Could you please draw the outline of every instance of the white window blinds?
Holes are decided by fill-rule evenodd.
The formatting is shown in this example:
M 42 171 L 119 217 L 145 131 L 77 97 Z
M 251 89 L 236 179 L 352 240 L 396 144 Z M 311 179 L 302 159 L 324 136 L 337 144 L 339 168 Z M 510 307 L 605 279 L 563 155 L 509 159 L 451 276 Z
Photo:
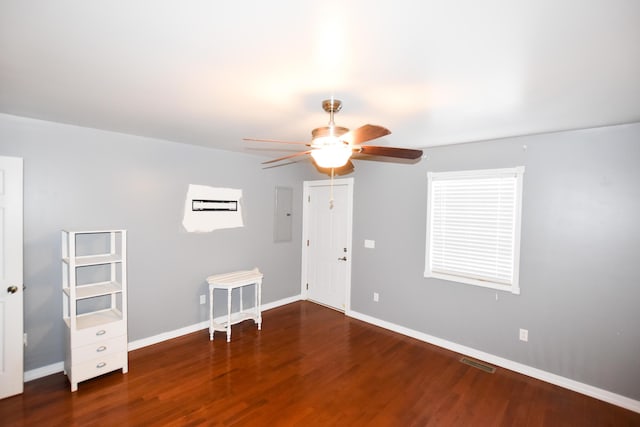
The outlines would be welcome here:
M 425 276 L 441 278 L 519 293 L 518 274 L 521 199 L 523 166 L 517 168 L 437 173 L 428 173 L 427 258 Z

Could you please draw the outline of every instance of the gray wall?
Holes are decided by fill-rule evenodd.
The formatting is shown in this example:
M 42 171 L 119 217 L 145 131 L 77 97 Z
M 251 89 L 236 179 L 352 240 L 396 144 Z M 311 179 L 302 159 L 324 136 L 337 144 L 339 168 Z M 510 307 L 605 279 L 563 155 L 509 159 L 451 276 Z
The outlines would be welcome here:
M 199 305 L 199 295 L 207 293 L 206 276 L 216 273 L 259 267 L 265 275 L 262 300 L 267 303 L 299 294 L 302 173 L 307 165 L 293 166 L 262 170 L 259 157 L 132 136 L 9 116 L 0 114 L 0 155 L 24 157 L 24 249 L 25 329 L 30 340 L 25 355 L 25 369 L 30 370 L 62 361 L 64 357 L 62 319 L 60 229 L 128 228 L 129 340 L 133 341 L 195 324 L 208 319 L 207 305 Z M 186 193 L 189 183 L 242 189 L 245 227 L 204 233 L 186 233 L 181 224 Z M 273 243 L 274 189 L 276 185 L 289 186 L 294 189 L 293 238 L 291 242 Z
M 640 273 L 637 266 L 640 252 L 640 170 L 640 124 L 583 130 L 427 149 L 428 158 L 412 165 L 357 160 L 355 179 L 352 310 L 620 394 L 640 400 Z M 261 158 L 125 135 L 0 115 L 0 154 L 25 158 L 25 325 L 30 342 L 25 355 L 27 371 L 63 360 L 60 283 L 60 229 L 120 227 L 129 229 L 130 340 L 141 339 L 206 320 L 206 306 L 198 306 L 198 296 L 206 292 L 205 276 L 213 273 L 258 266 L 265 272 L 264 301 L 269 302 L 299 294 L 301 187 L 303 179 L 328 179 L 305 163 L 267 170 L 259 168 Z M 520 279 L 522 294 L 518 295 L 423 277 L 425 247 L 426 171 L 438 171 L 505 167 L 525 165 Z M 244 189 L 245 227 L 204 234 L 187 234 L 180 225 L 185 194 L 189 183 Z M 273 244 L 273 189 L 277 184 L 294 188 L 293 242 Z M 518 342 L 518 328 L 529 329 L 529 343 Z M 363 249 L 363 239 L 376 239 L 376 249 Z M 380 292 L 380 303 L 372 302 L 372 292 Z
M 354 245 L 351 307 L 355 311 L 636 399 L 640 399 L 640 237 L 640 123 L 580 131 L 556 133 L 427 149 L 427 157 L 414 166 L 362 161 L 356 163 L 354 213 Z M 520 277 L 521 295 L 423 277 L 425 262 L 427 171 L 441 171 L 509 167 L 525 165 L 524 181 Z M 518 341 L 518 328 L 529 329 L 529 343 Z M 363 239 L 375 239 L 376 249 L 363 249 Z M 373 303 L 373 291 L 380 293 L 380 302 Z

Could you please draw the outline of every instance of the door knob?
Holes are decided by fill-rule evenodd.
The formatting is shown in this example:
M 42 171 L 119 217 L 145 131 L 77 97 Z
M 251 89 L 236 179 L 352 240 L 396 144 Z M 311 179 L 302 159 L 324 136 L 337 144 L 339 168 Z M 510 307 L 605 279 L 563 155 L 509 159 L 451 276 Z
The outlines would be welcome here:
M 18 291 L 18 287 L 16 286 L 10 286 L 7 288 L 7 292 L 13 294 L 14 294 Z
M 345 256 L 337 259 L 339 260 L 346 261 L 347 259 L 347 257 Z

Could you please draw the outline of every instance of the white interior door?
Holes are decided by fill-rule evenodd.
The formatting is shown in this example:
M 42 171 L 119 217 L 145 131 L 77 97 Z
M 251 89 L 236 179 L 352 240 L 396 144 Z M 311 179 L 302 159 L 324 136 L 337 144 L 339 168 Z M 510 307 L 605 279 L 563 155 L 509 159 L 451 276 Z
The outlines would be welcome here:
M 349 309 L 351 265 L 351 241 L 353 178 L 334 180 L 332 187 L 330 181 L 315 181 L 305 182 L 303 222 L 303 296 L 310 300 L 344 311 Z
M 0 399 L 22 393 L 23 389 L 23 254 L 23 165 L 22 158 L 0 157 Z

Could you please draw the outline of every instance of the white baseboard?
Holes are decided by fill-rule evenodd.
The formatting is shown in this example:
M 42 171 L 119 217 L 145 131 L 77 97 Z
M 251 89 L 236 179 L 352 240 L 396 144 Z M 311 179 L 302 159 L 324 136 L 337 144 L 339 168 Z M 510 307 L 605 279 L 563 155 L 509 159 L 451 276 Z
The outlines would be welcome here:
M 209 325 L 209 321 L 208 320 L 182 328 L 139 340 L 133 341 L 128 344 L 128 350 L 131 351 L 185 335 L 204 329 L 208 329 Z M 296 296 L 261 305 L 262 312 L 301 300 L 300 294 Z M 222 323 L 226 320 L 226 316 L 215 317 L 214 320 L 218 323 Z
M 267 311 L 271 309 L 275 308 L 292 303 L 302 300 L 301 295 L 296 295 L 292 297 L 288 297 L 277 301 L 265 304 L 262 304 L 261 309 L 263 311 Z
M 425 342 L 468 356 L 538 379 L 621 407 L 635 412 L 640 413 L 640 401 L 636 400 L 602 389 L 532 367 L 497 356 L 417 331 L 351 310 L 344 314 L 354 318 L 416 339 Z
M 171 331 L 166 332 L 149 337 L 129 342 L 128 345 L 128 351 L 136 350 L 148 346 L 195 332 L 208 327 L 208 321 L 204 321 L 199 323 Z
M 209 327 L 209 321 L 207 320 L 193 325 L 170 331 L 149 337 L 133 341 L 128 343 L 128 351 L 135 350 L 198 331 Z M 53 364 L 27 371 L 24 374 L 24 382 L 30 381 L 64 371 L 64 362 L 62 361 Z M 264 304 L 261 308 L 263 312 L 271 309 L 295 302 L 301 299 L 300 295 L 286 298 L 276 301 Z M 224 321 L 224 318 L 220 318 L 219 321 Z
M 24 374 L 24 382 L 27 382 L 50 375 L 64 371 L 64 361 L 59 362 L 42 367 L 27 371 Z

